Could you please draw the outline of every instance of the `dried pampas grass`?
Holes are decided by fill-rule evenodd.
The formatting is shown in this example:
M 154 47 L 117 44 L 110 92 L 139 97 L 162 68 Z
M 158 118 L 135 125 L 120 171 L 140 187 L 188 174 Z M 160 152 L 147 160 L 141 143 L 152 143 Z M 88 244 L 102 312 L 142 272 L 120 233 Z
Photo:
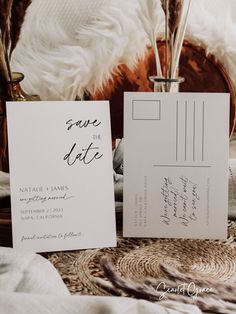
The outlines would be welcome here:
M 20 36 L 21 31 L 25 16 L 27 8 L 28 8 L 32 1 L 30 0 L 13 0 L 13 2 L 11 10 L 11 33 L 10 31 L 11 38 L 11 42 L 10 55 L 11 55 L 16 46 Z
M 9 32 L 9 27 L 10 23 L 9 23 L 11 15 L 11 9 L 13 0 L 0 0 L 0 26 L 1 36 L 4 43 L 4 39 L 3 37 L 7 34 L 5 33 Z
M 183 5 L 183 0 L 172 0 L 174 1 L 170 1 L 169 6 L 169 28 L 171 33 L 174 34 L 179 25 L 180 21 L 181 14 Z
M 11 77 L 10 70 L 8 55 L 8 50 L 10 39 L 10 27 L 12 0 L 0 0 L 0 30 L 1 34 L 0 41 L 1 41 L 0 46 L 0 69 L 1 73 L 0 75 L 1 79 L 0 83 L 3 89 L 6 81 L 7 80 Z
M 154 50 L 156 59 L 157 75 L 158 78 L 163 79 L 162 71 L 165 73 L 165 78 L 164 82 L 161 86 L 161 91 L 171 91 L 171 85 L 167 80 L 173 79 L 177 79 L 178 73 L 178 68 L 181 51 L 185 34 L 191 1 L 192 0 L 139 0 L 142 14 L 140 14 L 140 18 L 143 24 L 143 26 Z M 165 63 L 163 69 L 161 67 L 157 44 L 156 42 L 157 38 L 157 30 L 156 26 L 158 22 L 158 18 L 156 14 L 158 3 L 160 3 L 160 8 L 162 8 L 165 15 Z M 156 91 L 155 86 L 154 87 L 154 91 Z
M 6 93 L 5 91 L 7 83 L 12 81 L 10 63 L 11 55 L 16 46 L 19 39 L 21 29 L 28 6 L 31 4 L 31 0 L 0 0 L 0 62 L 0 100 L 5 101 L 6 99 Z
M 118 274 L 109 257 L 105 256 L 101 260 L 101 266 L 108 281 L 100 279 L 97 283 L 103 288 L 116 293 L 116 294 L 130 296 L 140 299 L 145 299 L 154 302 L 159 302 L 165 300 L 173 301 L 185 304 L 195 305 L 202 311 L 217 313 L 236 313 L 236 298 L 235 294 L 236 288 L 236 284 L 220 283 L 210 279 L 206 279 L 199 277 L 192 277 L 179 272 L 175 269 L 161 265 L 160 266 L 160 271 L 165 276 L 157 279 L 148 278 L 142 282 L 135 282 Z M 177 287 L 183 285 L 195 284 L 189 290 L 185 290 L 180 293 Z
M 183 5 L 183 6 L 180 18 L 179 26 L 176 32 L 176 35 L 175 42 L 173 49 L 173 59 L 174 61 L 173 66 L 171 70 L 171 76 L 174 77 L 177 75 L 178 68 L 181 52 L 182 47 L 186 31 L 187 24 L 189 13 L 191 6 L 191 0 L 184 0 Z
M 7 66 L 6 61 L 5 55 L 5 51 L 2 40 L 0 40 L 0 89 L 2 88 L 3 82 L 7 82 L 9 79 L 9 75 Z
M 161 5 L 165 14 L 168 12 L 168 26 L 171 33 L 175 33 L 176 30 L 179 25 L 181 15 L 183 4 L 183 0 L 161 0 Z
M 179 63 L 178 53 L 175 54 L 176 49 L 177 46 L 182 48 L 183 40 L 181 42 L 181 36 L 177 37 L 177 34 L 183 22 L 181 18 L 183 15 L 183 10 L 184 2 L 189 0 L 161 0 L 161 4 L 165 15 L 165 30 L 166 52 L 166 78 L 176 78 L 177 72 L 173 71 Z M 185 27 L 183 30 L 183 37 L 185 33 Z M 170 51 L 170 58 L 168 55 Z
M 154 51 L 155 56 L 156 66 L 157 76 L 162 77 L 162 72 L 159 54 L 156 41 L 157 37 L 157 30 L 158 32 L 157 26 L 158 14 L 157 16 L 158 8 L 158 1 L 156 0 L 139 0 L 140 5 L 141 9 L 139 17 L 142 23 L 142 25 Z
M 175 43 L 176 33 L 177 29 L 178 29 L 180 24 L 182 11 L 183 7 L 183 0 L 173 0 L 169 2 L 169 18 L 168 23 L 169 27 L 170 55 L 170 62 L 169 73 L 170 79 L 172 76 L 172 70 L 175 59 L 174 60 L 175 57 L 173 53 L 173 48 Z

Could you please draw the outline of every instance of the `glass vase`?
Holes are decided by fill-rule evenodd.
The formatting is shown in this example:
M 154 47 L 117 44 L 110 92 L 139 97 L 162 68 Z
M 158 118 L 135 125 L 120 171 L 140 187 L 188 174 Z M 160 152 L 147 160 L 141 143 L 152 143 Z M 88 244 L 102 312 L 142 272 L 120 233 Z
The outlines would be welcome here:
M 180 84 L 184 82 L 184 78 L 183 77 L 173 78 L 165 78 L 154 76 L 150 76 L 149 79 L 154 85 L 153 90 L 154 88 L 154 92 L 179 92 L 179 84 Z

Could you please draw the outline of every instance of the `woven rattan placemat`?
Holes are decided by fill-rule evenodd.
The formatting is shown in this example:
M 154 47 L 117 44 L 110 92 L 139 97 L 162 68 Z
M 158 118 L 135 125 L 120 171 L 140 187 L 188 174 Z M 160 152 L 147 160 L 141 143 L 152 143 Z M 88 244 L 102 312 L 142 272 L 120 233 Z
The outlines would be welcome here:
M 188 274 L 192 277 L 199 277 L 216 280 L 220 282 L 236 283 L 236 222 L 229 222 L 228 231 L 228 238 L 226 241 L 206 240 L 166 239 L 144 239 L 124 238 L 118 233 L 118 244 L 116 248 L 95 249 L 61 252 L 47 253 L 47 257 L 57 269 L 68 288 L 72 294 L 109 295 L 114 294 L 101 287 L 96 279 L 107 279 L 100 265 L 101 258 L 105 255 L 109 256 L 117 272 L 124 277 L 132 279 L 136 281 L 141 281 L 150 277 L 156 279 L 163 275 L 160 270 L 160 264 L 172 267 L 183 273 Z

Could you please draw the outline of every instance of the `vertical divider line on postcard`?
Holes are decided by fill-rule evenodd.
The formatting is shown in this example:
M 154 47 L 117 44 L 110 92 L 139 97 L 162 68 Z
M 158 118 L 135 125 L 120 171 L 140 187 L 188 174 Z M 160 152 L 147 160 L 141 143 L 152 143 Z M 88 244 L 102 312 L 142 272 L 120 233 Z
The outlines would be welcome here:
M 196 133 L 195 135 L 196 129 L 196 103 L 194 99 L 193 110 L 193 161 L 195 161 L 195 139 Z
M 202 109 L 202 161 L 204 161 L 204 154 L 205 138 L 205 103 L 203 100 Z
M 178 159 L 178 117 L 179 115 L 178 110 L 179 104 L 177 99 L 176 106 L 176 162 Z
M 188 128 L 187 119 L 188 118 L 187 115 L 188 114 L 187 107 L 188 103 L 189 102 L 185 101 L 185 162 L 187 159 L 187 126 Z

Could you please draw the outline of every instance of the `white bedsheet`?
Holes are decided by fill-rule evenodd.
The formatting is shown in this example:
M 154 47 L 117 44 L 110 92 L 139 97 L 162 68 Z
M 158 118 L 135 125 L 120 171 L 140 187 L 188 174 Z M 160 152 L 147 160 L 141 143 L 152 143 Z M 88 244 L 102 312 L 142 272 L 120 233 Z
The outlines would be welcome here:
M 81 314 L 136 314 L 150 314 L 165 313 L 176 314 L 181 313 L 189 314 L 202 313 L 195 306 L 180 304 L 173 302 L 166 302 L 159 304 L 152 303 L 147 301 L 120 297 L 103 297 L 70 295 L 68 290 L 55 268 L 51 265 L 49 261 L 38 255 L 33 253 L 17 251 L 9 248 L 4 248 L 0 247 L 0 314 Z

